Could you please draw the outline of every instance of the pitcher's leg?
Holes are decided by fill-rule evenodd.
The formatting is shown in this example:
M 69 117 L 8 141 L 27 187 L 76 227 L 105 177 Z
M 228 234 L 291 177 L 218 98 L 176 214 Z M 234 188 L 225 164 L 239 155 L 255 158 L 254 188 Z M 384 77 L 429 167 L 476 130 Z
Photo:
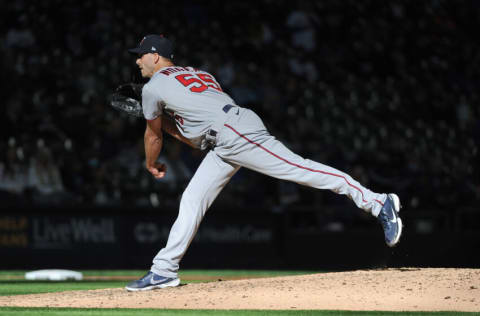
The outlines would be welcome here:
M 153 261 L 151 271 L 159 275 L 167 277 L 176 277 L 179 267 L 179 263 L 193 239 L 206 212 L 217 196 L 230 179 L 240 167 L 234 164 L 226 162 L 219 157 L 211 150 L 203 160 L 195 174 L 192 178 L 184 192 L 181 199 L 178 216 L 171 229 L 166 246 L 157 254 Z
M 360 208 L 373 214 L 371 215 L 377 216 L 381 209 L 386 198 L 386 194 L 377 194 L 364 187 L 350 176 L 347 174 L 329 166 L 307 159 L 305 159 L 291 151 L 267 132 L 263 131 L 259 133 L 247 133 L 243 134 L 240 125 L 239 129 L 229 125 L 227 126 L 228 132 L 236 134 L 237 142 L 242 143 L 239 147 L 242 150 L 237 150 L 234 156 L 230 156 L 228 152 L 223 153 L 220 147 L 217 151 L 220 155 L 237 164 L 273 177 L 294 182 L 319 189 L 327 189 L 337 193 L 347 195 Z

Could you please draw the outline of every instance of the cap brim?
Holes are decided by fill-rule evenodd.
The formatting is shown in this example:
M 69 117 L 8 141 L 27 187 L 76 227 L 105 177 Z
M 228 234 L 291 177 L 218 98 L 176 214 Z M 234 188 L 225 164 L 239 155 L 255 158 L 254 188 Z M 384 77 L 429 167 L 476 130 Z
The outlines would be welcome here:
M 137 48 L 129 49 L 128 50 L 129 53 L 133 54 L 137 54 L 141 53 L 141 50 L 138 46 Z

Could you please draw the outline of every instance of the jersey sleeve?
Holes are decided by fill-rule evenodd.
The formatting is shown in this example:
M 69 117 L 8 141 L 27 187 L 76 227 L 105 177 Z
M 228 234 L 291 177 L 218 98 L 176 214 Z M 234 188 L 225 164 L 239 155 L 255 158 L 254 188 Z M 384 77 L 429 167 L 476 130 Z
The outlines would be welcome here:
M 163 103 L 160 97 L 154 92 L 150 86 L 144 85 L 142 92 L 142 103 L 143 113 L 146 120 L 152 120 L 163 114 Z

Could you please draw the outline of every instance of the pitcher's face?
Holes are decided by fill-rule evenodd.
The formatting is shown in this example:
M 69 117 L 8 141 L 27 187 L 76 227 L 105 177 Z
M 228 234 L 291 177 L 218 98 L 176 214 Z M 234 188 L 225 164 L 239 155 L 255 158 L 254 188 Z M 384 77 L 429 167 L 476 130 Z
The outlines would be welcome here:
M 159 55 L 157 54 L 152 53 L 148 53 L 140 55 L 137 59 L 136 63 L 140 69 L 143 78 L 151 78 L 153 75 L 155 71 L 156 63 L 157 65 L 159 59 Z

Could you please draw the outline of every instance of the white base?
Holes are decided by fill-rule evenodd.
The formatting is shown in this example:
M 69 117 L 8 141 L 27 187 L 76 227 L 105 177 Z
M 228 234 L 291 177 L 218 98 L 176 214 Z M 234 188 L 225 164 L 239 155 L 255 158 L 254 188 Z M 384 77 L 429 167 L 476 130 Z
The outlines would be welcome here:
M 82 280 L 83 276 L 81 272 L 78 272 L 69 270 L 53 269 L 48 269 L 46 270 L 40 270 L 28 272 L 25 275 L 25 279 L 30 280 L 48 280 L 53 281 L 74 280 Z

